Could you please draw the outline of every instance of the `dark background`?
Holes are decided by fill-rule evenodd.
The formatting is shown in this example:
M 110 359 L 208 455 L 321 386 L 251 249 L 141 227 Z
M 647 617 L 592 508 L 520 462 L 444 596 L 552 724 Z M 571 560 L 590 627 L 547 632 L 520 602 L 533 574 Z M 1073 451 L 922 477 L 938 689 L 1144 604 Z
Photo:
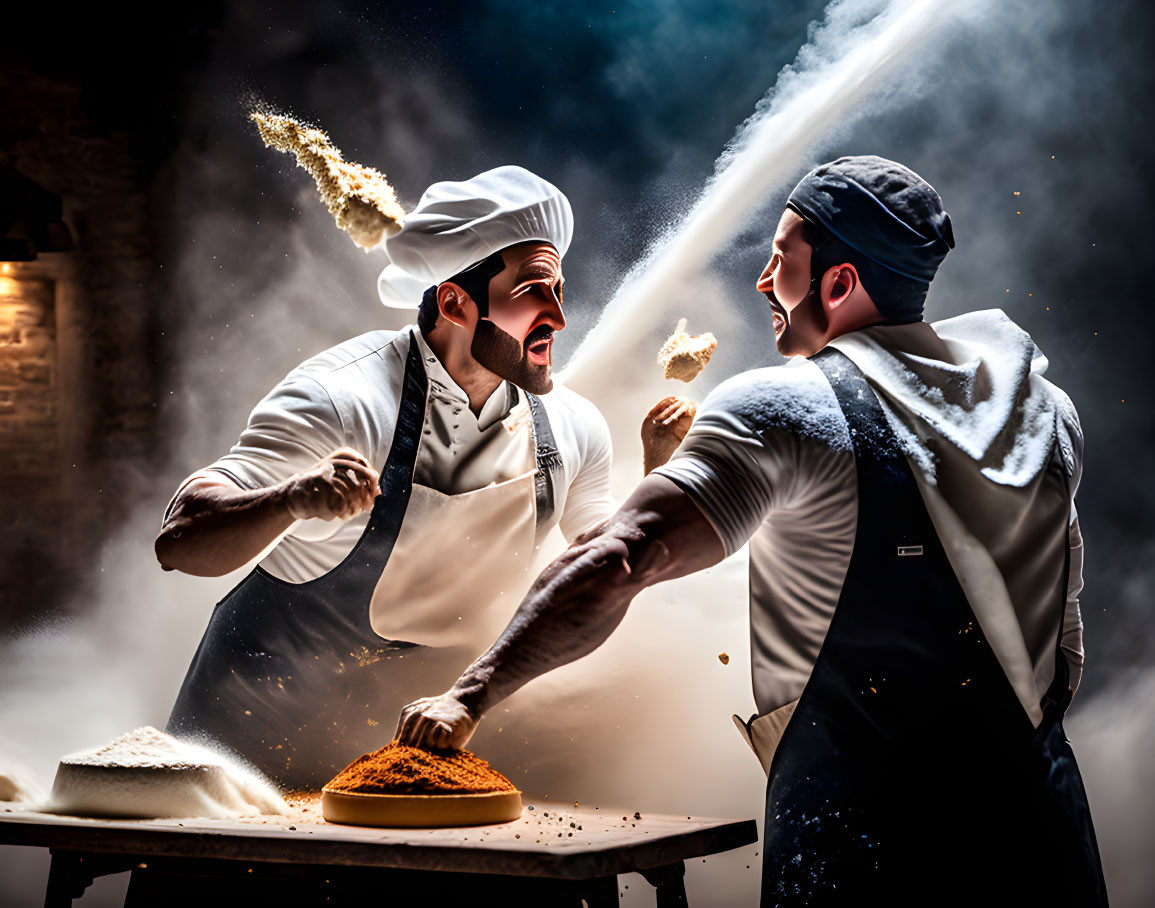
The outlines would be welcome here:
M 76 621 L 95 605 L 89 593 L 111 544 L 149 565 L 146 530 L 124 543 L 124 528 L 146 512 L 153 529 L 176 481 L 226 448 L 259 395 L 304 357 L 359 331 L 401 324 L 375 301 L 376 257 L 362 253 L 330 224 L 303 172 L 262 145 L 244 115 L 253 103 L 266 103 L 321 125 L 349 158 L 383 169 L 410 207 L 432 180 L 463 178 L 501 163 L 520 163 L 559 184 L 573 203 L 577 229 L 565 266 L 568 327 L 556 354 L 563 363 L 625 273 L 696 198 L 724 147 L 805 43 L 822 2 L 526 3 L 496 0 L 467 4 L 289 3 L 197 3 L 176 12 L 132 15 L 107 7 L 28 4 L 7 12 L 0 36 L 0 160 L 60 198 L 78 248 L 67 255 L 79 313 L 56 357 L 78 356 L 58 449 L 41 460 L 25 436 L 3 427 L 21 414 L 0 416 L 0 632 L 16 640 L 51 622 Z M 1148 604 L 1155 561 L 1153 525 L 1150 277 L 1152 273 L 1152 10 L 1143 2 L 1081 3 L 1068 0 L 1032 10 L 978 4 L 947 37 L 921 47 L 870 104 L 814 148 L 811 163 L 845 153 L 877 153 L 906 162 L 940 189 L 960 243 L 943 266 L 928 304 L 928 319 L 998 306 L 1030 332 L 1052 363 L 1046 376 L 1068 391 L 1080 411 L 1087 441 L 1085 475 L 1077 501 L 1087 546 L 1083 607 L 1088 661 L 1079 703 L 1141 689 L 1153 662 Z M 715 381 L 737 369 L 775 361 L 765 303 L 752 289 L 789 184 L 766 197 L 757 217 L 713 258 L 708 275 L 727 310 Z M 886 5 L 860 3 L 863 18 Z M 1131 744 L 1151 741 L 1150 722 Z
M 306 176 L 263 147 L 243 118 L 250 102 L 264 101 L 321 124 L 349 158 L 381 167 L 410 206 L 428 183 L 514 160 L 556 181 L 571 198 L 579 227 L 566 266 L 570 329 L 559 339 L 562 363 L 625 271 L 700 189 L 725 143 L 794 56 L 823 3 L 683 3 L 537 4 L 204 3 L 163 19 L 112 16 L 95 6 L 21 5 L 2 32 L 0 158 L 65 199 L 90 295 L 96 413 L 85 453 L 100 466 L 107 525 L 132 497 L 138 458 L 155 474 L 174 456 L 174 424 L 188 420 L 188 399 L 207 392 L 186 386 L 190 359 L 228 355 L 199 330 L 210 317 L 225 319 L 280 285 L 279 310 L 253 323 L 272 382 L 297 362 L 296 344 L 278 338 L 277 319 L 312 319 L 332 339 L 384 322 L 370 281 L 378 266 L 335 231 L 319 226 L 302 240 L 303 226 L 323 222 Z M 1155 322 L 1147 300 L 1152 240 L 1150 102 L 1155 82 L 1147 48 L 1153 14 L 1141 3 L 1073 5 L 991 26 L 931 81 L 918 100 L 858 124 L 831 152 L 877 150 L 912 165 L 940 188 L 960 239 L 928 303 L 928 318 L 998 305 L 1030 332 L 1052 362 L 1048 376 L 1069 392 L 1080 410 L 1087 438 L 1086 476 L 1078 501 L 1088 543 L 1087 638 L 1097 669 L 1087 674 L 1088 690 L 1147 658 L 1145 574 L 1153 558 L 1148 331 Z M 764 217 L 727 249 L 719 262 L 756 331 L 769 324 L 749 281 L 760 265 L 780 205 L 768 198 Z M 29 552 L 17 546 L 6 551 L 3 625 L 11 628 L 65 603 L 69 595 L 21 596 Z M 327 292 L 295 291 L 284 268 L 304 269 L 325 261 Z M 82 582 L 88 547 L 70 552 L 59 581 Z M 2 522 L 33 534 L 39 517 L 8 506 Z M 241 413 L 265 384 L 237 389 Z

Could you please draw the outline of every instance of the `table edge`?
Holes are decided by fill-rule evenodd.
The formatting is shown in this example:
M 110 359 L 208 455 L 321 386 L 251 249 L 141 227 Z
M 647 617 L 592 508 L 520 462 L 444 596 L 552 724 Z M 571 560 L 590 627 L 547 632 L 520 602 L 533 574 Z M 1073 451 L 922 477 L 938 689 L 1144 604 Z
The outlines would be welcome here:
M 504 874 L 491 868 L 495 859 L 519 863 L 518 876 L 577 880 L 635 872 L 731 850 L 757 841 L 757 828 L 754 819 L 718 821 L 717 825 L 664 835 L 658 838 L 579 851 L 487 848 L 465 849 L 448 844 L 430 845 L 351 841 L 278 829 L 257 829 L 242 836 L 230 831 L 135 826 L 113 821 L 97 827 L 80 820 L 51 825 L 28 818 L 0 817 L 0 844 L 51 848 L 56 850 L 92 854 L 227 860 L 255 863 L 284 863 L 426 871 Z M 243 841 L 246 854 L 237 855 L 234 844 Z

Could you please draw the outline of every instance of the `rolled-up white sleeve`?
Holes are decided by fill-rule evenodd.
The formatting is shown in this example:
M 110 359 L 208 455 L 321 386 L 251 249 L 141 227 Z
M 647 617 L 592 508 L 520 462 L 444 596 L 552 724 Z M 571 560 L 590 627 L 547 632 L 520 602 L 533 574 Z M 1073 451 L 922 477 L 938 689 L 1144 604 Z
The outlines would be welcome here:
M 804 361 L 796 365 L 765 368 L 741 374 L 722 383 L 705 400 L 690 432 L 669 463 L 655 470 L 681 487 L 716 531 L 728 556 L 742 547 L 773 510 L 797 507 L 828 494 L 832 482 L 853 481 L 853 465 L 845 423 L 830 387 L 816 366 Z
M 350 443 L 337 410 L 325 388 L 310 376 L 295 372 L 278 385 L 254 409 L 238 441 L 228 453 L 205 469 L 226 474 L 243 489 L 267 488 L 311 467 L 319 460 L 337 448 Z
M 688 495 L 715 530 L 728 556 L 741 548 L 762 523 L 772 504 L 773 494 L 763 463 L 765 450 L 762 440 L 733 415 L 724 411 L 704 409 L 672 459 L 654 472 L 671 480 Z
M 611 488 L 612 444 L 608 426 L 600 412 L 590 404 L 583 420 L 585 442 L 580 466 L 568 490 L 564 510 L 558 525 L 566 540 L 571 542 L 580 535 L 597 526 L 611 516 L 615 509 Z

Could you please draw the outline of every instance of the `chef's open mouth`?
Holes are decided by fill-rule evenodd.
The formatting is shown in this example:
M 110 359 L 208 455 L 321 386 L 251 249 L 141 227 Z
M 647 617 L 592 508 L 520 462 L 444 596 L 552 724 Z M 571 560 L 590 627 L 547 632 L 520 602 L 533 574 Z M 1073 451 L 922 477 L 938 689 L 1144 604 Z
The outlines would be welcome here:
M 526 345 L 527 357 L 530 362 L 536 365 L 550 365 L 553 336 L 552 329 L 545 332 L 534 332 L 539 336 L 529 338 Z
M 778 302 L 767 294 L 770 305 L 772 316 L 772 325 L 775 336 L 781 335 L 787 324 L 784 310 Z

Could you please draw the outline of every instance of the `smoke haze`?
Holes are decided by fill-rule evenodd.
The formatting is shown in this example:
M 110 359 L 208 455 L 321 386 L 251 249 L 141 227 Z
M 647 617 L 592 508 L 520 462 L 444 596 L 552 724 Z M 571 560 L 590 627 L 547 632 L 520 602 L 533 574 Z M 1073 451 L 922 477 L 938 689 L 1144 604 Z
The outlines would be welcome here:
M 1137 2 L 1102 10 L 1067 2 L 1029 5 L 856 2 L 732 3 L 619 4 L 614 12 L 487 0 L 472 9 L 400 10 L 386 3 L 231 5 L 214 32 L 209 61 L 192 71 L 177 144 L 160 174 L 171 199 L 163 241 L 170 284 L 160 351 L 167 381 L 160 403 L 172 446 L 141 483 L 139 507 L 120 534 L 106 542 L 77 617 L 0 644 L 0 745 L 47 785 L 58 757 L 146 723 L 162 726 L 213 604 L 241 575 L 209 581 L 159 571 L 150 548 L 165 503 L 183 476 L 228 450 L 255 402 L 300 360 L 357 333 L 408 321 L 375 301 L 379 256 L 362 254 L 331 222 L 304 171 L 264 147 L 244 115 L 256 99 L 318 123 L 349 158 L 383 170 L 409 207 L 432 180 L 462 178 L 502 163 L 521 163 L 561 186 L 575 208 L 575 242 L 566 260 L 568 329 L 557 337 L 556 360 L 571 358 L 568 380 L 607 412 L 616 442 L 615 492 L 624 496 L 640 473 L 637 425 L 646 408 L 667 392 L 651 359 L 679 316 L 719 336 L 719 353 L 689 392 L 698 399 L 736 371 L 777 362 L 766 302 L 753 288 L 787 192 L 807 168 L 842 154 L 875 153 L 905 162 L 940 189 L 959 240 L 931 290 L 928 319 L 999 306 L 1033 334 L 1083 416 L 1089 451 L 1079 506 L 1088 551 L 1084 603 L 1088 671 L 1068 725 L 1091 799 L 1114 905 L 1147 905 L 1155 887 L 1146 859 L 1155 840 L 1151 752 L 1152 644 L 1144 623 L 1151 583 L 1151 494 L 1144 483 L 1152 424 L 1143 329 L 1150 325 L 1134 252 L 1148 247 L 1151 155 L 1141 112 L 1148 109 L 1153 72 L 1136 36 L 1151 17 Z M 655 588 L 640 597 L 620 631 L 596 654 L 530 685 L 487 718 L 472 745 L 532 796 L 648 812 L 761 818 L 764 777 L 728 718 L 751 713 L 744 553 L 706 573 Z M 689 901 L 721 908 L 757 904 L 758 845 L 688 866 Z M 0 885 L 33 905 L 41 898 L 45 867 L 23 857 L 24 876 Z M 629 878 L 622 904 L 650 904 L 649 886 Z M 82 904 L 119 904 L 108 884 Z M 612 385 L 596 378 L 613 362 Z

